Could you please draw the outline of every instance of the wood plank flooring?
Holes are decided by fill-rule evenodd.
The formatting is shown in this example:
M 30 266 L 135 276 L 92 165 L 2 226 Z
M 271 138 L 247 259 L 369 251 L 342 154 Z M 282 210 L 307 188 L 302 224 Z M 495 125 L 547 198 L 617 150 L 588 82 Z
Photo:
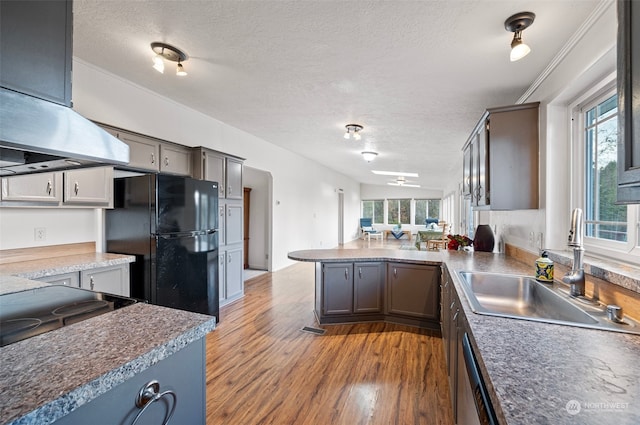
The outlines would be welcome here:
M 452 416 L 442 343 L 439 334 L 411 327 L 381 323 L 319 326 L 314 320 L 313 309 L 314 263 L 299 263 L 275 273 L 268 273 L 247 281 L 244 298 L 221 309 L 221 323 L 207 338 L 207 425 L 299 424 L 330 425 L 381 424 L 452 424 Z M 326 329 L 325 335 L 317 335 L 300 330 L 305 326 Z

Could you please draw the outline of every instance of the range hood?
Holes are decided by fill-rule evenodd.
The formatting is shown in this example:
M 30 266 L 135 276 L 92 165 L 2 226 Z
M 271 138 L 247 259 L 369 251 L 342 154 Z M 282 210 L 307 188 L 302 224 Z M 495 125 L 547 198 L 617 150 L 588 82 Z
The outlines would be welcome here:
M 0 87 L 0 176 L 4 176 L 74 168 L 104 165 L 126 165 L 129 161 L 129 149 L 128 145 L 114 137 L 70 108 Z

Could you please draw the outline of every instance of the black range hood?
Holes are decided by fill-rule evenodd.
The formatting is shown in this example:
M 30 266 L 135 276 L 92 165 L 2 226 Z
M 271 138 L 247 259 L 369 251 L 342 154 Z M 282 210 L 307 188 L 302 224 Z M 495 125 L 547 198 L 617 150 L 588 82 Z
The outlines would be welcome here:
M 4 176 L 104 165 L 126 165 L 129 161 L 129 146 L 108 133 L 70 108 L 0 87 L 0 176 Z

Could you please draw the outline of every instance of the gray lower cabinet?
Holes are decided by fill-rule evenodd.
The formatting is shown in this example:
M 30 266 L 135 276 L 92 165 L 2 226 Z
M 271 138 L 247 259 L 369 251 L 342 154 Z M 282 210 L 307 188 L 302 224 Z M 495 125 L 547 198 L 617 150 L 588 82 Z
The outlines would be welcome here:
M 353 313 L 382 313 L 383 309 L 384 267 L 384 263 L 375 262 L 370 263 L 354 263 L 353 274 L 354 284 L 353 299 L 354 297 Z
M 130 292 L 129 283 L 129 263 L 124 265 L 104 267 L 84 271 L 80 272 L 80 280 L 82 288 L 100 292 L 105 292 L 125 296 L 129 296 Z
M 353 313 L 353 263 L 324 263 L 322 272 L 323 276 L 323 297 L 322 310 L 323 315 L 344 315 Z
M 242 246 L 238 246 L 234 248 L 221 250 L 219 253 L 219 302 L 221 306 L 227 304 L 240 298 L 244 293 L 243 270 L 243 253 Z
M 129 263 L 90 269 L 81 271 L 43 277 L 35 280 L 56 284 L 79 287 L 90 290 L 124 296 L 130 296 Z
M 118 425 L 132 424 L 140 413 L 136 425 L 156 425 L 166 423 L 166 418 L 175 404 L 175 410 L 169 424 L 181 424 L 204 425 L 206 413 L 205 382 L 205 338 L 193 342 L 167 358 L 159 362 L 56 421 L 55 425 L 69 425 L 103 423 Z M 140 414 L 142 409 L 136 406 L 136 399 L 140 391 L 151 381 L 157 381 L 159 385 L 159 393 L 169 392 L 147 406 L 145 411 Z
M 69 273 L 51 276 L 43 277 L 36 280 L 46 282 L 55 285 L 62 285 L 74 287 L 80 287 L 80 277 L 78 272 Z
M 439 282 L 440 268 L 436 266 L 389 262 L 387 266 L 387 313 L 390 314 L 437 321 L 439 317 Z

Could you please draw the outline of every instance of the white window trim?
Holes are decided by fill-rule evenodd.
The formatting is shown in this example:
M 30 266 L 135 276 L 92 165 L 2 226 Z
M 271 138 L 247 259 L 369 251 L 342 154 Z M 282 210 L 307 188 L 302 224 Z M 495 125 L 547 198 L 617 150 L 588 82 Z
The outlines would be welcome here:
M 608 93 L 614 93 L 616 86 L 615 76 L 606 79 L 595 85 L 585 92 L 569 105 L 569 115 L 571 119 L 571 156 L 572 160 L 571 167 L 571 208 L 584 208 L 585 195 L 584 184 L 585 177 L 584 144 L 584 116 L 583 109 Z M 629 205 L 627 211 L 628 233 L 628 242 L 622 242 L 612 241 L 584 236 L 584 243 L 586 251 L 590 255 L 600 256 L 634 264 L 640 264 L 640 246 L 637 246 L 640 217 L 639 206 Z

